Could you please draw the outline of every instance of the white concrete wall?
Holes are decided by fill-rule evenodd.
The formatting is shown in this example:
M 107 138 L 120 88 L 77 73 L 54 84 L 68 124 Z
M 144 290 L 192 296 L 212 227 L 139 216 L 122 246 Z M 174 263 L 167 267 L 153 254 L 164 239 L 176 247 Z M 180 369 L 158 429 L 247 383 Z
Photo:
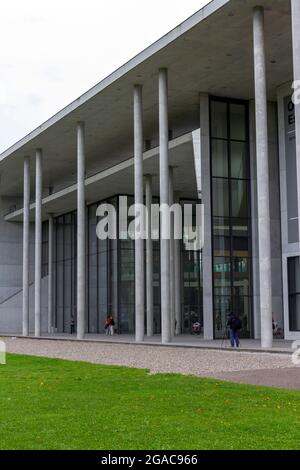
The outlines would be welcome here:
M 3 217 L 15 203 L 20 204 L 20 201 L 12 198 L 0 198 L 0 334 L 22 334 L 22 292 L 23 232 L 22 224 L 6 222 Z M 32 223 L 30 237 L 30 329 L 33 333 L 34 326 L 33 322 L 34 300 L 33 294 L 34 290 L 34 226 Z M 47 331 L 47 301 L 47 284 L 46 277 L 43 281 L 42 294 L 42 299 L 43 310 L 42 317 L 43 331 Z
M 2 306 L 0 316 L 0 334 L 15 334 L 17 335 L 22 334 L 22 289 L 16 295 L 5 302 Z M 42 333 L 46 333 L 47 331 L 48 291 L 48 277 L 44 277 L 42 280 L 42 306 L 41 325 Z M 34 335 L 34 283 L 30 284 L 29 297 L 30 305 L 29 328 L 30 334 Z

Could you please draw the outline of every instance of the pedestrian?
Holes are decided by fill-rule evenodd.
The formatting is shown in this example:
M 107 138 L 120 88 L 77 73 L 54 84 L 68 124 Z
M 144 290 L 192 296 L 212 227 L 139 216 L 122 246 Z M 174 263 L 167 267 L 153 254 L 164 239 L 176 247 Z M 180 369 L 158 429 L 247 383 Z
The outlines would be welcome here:
M 110 315 L 109 320 L 109 334 L 110 336 L 114 336 L 114 329 L 115 323 L 112 315 Z
M 114 329 L 115 323 L 112 315 L 108 315 L 105 324 L 105 331 L 107 336 L 114 336 Z
M 110 328 L 109 330 L 110 324 L 110 316 L 108 315 L 106 320 L 105 323 L 105 327 L 104 325 L 106 336 L 109 336 L 110 332 Z
M 235 313 L 231 313 L 229 316 L 227 326 L 229 327 L 230 333 L 230 337 L 231 347 L 233 348 L 236 346 L 238 348 L 240 347 L 240 343 L 238 331 L 242 328 L 242 323 L 240 319 Z
M 71 335 L 75 334 L 75 312 L 73 311 L 71 315 L 70 323 L 70 327 Z

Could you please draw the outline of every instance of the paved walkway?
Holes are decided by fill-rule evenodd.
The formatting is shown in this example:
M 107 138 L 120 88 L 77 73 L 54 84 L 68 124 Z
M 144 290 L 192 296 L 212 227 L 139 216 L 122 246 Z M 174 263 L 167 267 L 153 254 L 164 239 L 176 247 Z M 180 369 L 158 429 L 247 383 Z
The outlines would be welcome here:
M 100 364 L 125 366 L 142 369 L 148 369 L 152 374 L 161 373 L 168 373 L 191 374 L 196 376 L 217 378 L 245 383 L 249 383 L 300 390 L 300 367 L 293 367 L 291 355 L 278 353 L 234 352 L 230 350 L 219 351 L 207 349 L 171 347 L 165 347 L 150 345 L 134 345 L 119 343 L 112 344 L 97 342 L 83 342 L 69 341 L 58 339 L 54 341 L 46 339 L 39 340 L 15 338 L 3 338 L 6 343 L 7 351 L 13 353 L 88 362 Z
M 195 348 L 214 349 L 218 350 L 222 349 L 231 349 L 230 346 L 229 340 L 205 340 L 200 336 L 196 336 L 185 334 L 174 338 L 172 342 L 169 346 L 188 348 Z M 272 349 L 262 350 L 260 340 L 247 339 L 245 340 L 241 340 L 241 346 L 240 350 L 245 351 L 249 351 L 281 353 L 291 354 L 293 352 L 292 347 L 293 342 L 285 340 L 274 340 L 274 344 Z M 114 335 L 114 337 L 109 337 L 105 335 L 87 334 L 86 333 L 84 341 L 89 342 L 131 344 L 136 345 L 135 339 L 134 335 Z M 77 341 L 76 335 L 58 334 L 50 335 L 44 334 L 42 339 L 60 340 Z M 140 345 L 154 345 L 159 346 L 161 342 L 161 338 L 160 335 L 156 335 L 150 338 L 145 337 L 145 341 Z

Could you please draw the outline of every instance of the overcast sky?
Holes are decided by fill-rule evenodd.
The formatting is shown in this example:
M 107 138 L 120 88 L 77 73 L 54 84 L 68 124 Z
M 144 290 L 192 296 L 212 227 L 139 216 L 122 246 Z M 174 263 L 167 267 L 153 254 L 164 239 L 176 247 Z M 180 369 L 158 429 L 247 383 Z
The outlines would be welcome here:
M 79 96 L 121 65 L 210 1 L 208 0 L 108 0 L 0 0 L 0 153 Z

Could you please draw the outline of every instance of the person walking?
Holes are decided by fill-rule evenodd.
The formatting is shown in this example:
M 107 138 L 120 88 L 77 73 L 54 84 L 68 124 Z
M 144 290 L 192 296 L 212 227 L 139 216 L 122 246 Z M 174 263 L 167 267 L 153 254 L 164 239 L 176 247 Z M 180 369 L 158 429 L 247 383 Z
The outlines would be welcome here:
M 70 323 L 70 329 L 71 335 L 74 335 L 75 333 L 75 322 L 76 310 L 74 309 L 71 314 Z
M 229 327 L 230 333 L 230 337 L 231 347 L 233 348 L 236 346 L 238 348 L 240 347 L 240 343 L 238 331 L 242 328 L 242 323 L 240 319 L 235 313 L 231 313 L 229 316 L 227 326 Z
M 105 323 L 105 331 L 107 336 L 114 336 L 114 329 L 115 323 L 112 315 L 109 315 Z
M 110 315 L 109 320 L 109 334 L 110 336 L 114 336 L 114 329 L 115 323 L 112 315 Z
M 110 332 L 110 328 L 109 330 L 110 324 L 110 316 L 107 316 L 107 317 L 104 328 L 105 328 L 106 337 L 107 336 L 109 336 Z

